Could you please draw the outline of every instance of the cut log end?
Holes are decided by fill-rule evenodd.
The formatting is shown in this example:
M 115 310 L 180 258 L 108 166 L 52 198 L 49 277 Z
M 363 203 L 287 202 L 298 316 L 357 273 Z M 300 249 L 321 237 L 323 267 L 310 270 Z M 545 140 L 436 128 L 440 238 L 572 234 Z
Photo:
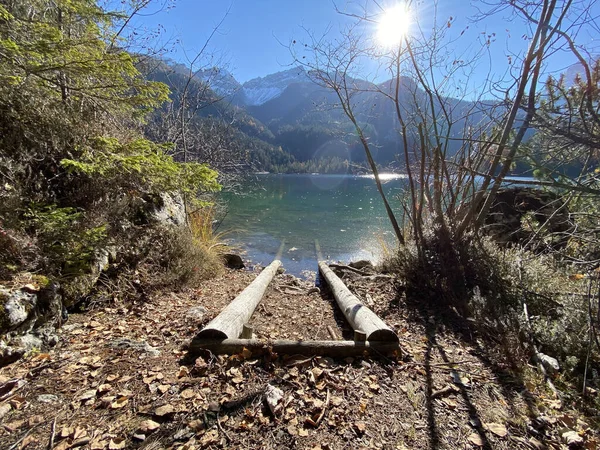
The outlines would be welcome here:
M 218 329 L 210 328 L 204 328 L 196 335 L 196 339 L 217 340 L 222 340 L 228 338 L 227 334 L 222 331 Z
M 399 339 L 397 335 L 392 330 L 388 329 L 380 329 L 373 332 L 367 337 L 368 341 L 373 342 L 388 342 L 399 343 Z

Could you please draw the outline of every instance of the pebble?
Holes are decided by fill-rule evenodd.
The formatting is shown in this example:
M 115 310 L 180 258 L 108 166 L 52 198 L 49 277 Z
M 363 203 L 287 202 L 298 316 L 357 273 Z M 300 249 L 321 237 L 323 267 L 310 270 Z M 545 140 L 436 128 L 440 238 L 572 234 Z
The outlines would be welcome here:
M 44 403 L 57 403 L 59 402 L 59 398 L 55 395 L 51 394 L 42 394 L 37 397 L 37 401 Z

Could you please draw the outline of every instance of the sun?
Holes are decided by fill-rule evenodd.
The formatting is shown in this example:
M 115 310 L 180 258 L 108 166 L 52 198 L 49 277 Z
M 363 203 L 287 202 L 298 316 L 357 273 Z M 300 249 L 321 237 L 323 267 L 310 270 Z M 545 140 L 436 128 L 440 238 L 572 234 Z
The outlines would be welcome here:
M 397 46 L 408 32 L 412 23 L 412 19 L 410 11 L 407 5 L 402 3 L 383 12 L 377 28 L 377 39 L 381 45 L 388 47 Z

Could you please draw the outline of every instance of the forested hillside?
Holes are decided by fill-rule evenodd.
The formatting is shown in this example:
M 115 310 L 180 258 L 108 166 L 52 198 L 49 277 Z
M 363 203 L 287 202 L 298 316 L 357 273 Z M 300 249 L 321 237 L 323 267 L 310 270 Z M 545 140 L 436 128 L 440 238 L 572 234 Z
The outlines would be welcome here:
M 207 164 L 173 159 L 178 148 L 159 136 L 149 140 L 145 135 L 151 115 L 169 101 L 169 88 L 163 83 L 147 80 L 138 69 L 137 58 L 122 48 L 123 43 L 116 31 L 127 17 L 105 10 L 90 0 L 7 2 L 0 3 L 0 252 L 0 277 L 6 280 L 23 272 L 40 274 L 41 287 L 53 286 L 65 307 L 71 307 L 88 297 L 100 273 L 110 265 L 116 277 L 103 283 L 108 295 L 119 291 L 132 280 L 147 276 L 158 284 L 202 278 L 217 271 L 221 263 L 186 230 L 165 229 L 153 214 L 165 203 L 181 204 L 187 209 L 203 205 L 196 196 L 219 191 L 218 173 Z

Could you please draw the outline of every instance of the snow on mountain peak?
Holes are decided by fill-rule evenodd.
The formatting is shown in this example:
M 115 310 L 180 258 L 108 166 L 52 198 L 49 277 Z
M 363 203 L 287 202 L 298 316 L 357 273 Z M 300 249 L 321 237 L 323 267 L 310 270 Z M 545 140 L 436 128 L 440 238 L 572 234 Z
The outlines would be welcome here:
M 309 82 L 308 75 L 302 66 L 262 77 L 255 78 L 244 83 L 242 86 L 246 104 L 252 106 L 262 105 L 268 101 L 277 97 L 291 84 L 298 83 Z
M 228 70 L 218 67 L 213 67 L 208 69 L 202 69 L 196 72 L 195 76 L 196 76 L 208 84 L 213 91 L 222 96 L 229 96 L 233 95 L 243 87 Z

